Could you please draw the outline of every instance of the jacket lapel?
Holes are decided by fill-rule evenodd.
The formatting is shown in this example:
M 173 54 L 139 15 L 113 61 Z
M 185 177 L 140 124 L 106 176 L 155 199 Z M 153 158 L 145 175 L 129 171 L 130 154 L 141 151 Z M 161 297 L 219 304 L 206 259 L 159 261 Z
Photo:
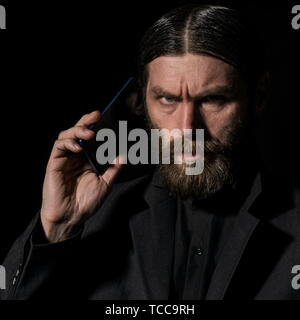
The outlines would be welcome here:
M 116 183 L 113 186 L 111 191 L 108 195 L 104 202 L 101 206 L 88 220 L 83 231 L 82 238 L 88 237 L 98 233 L 105 229 L 111 222 L 116 219 L 118 220 L 122 219 L 128 215 L 130 215 L 130 210 L 138 211 L 141 206 L 140 195 L 138 193 L 149 180 L 149 173 L 129 181 Z M 119 214 L 119 217 L 115 216 Z
M 253 207 L 256 200 L 261 192 L 261 178 L 259 173 L 256 177 L 252 188 L 250 194 L 241 209 L 238 215 L 234 226 L 221 254 L 210 283 L 206 297 L 207 300 L 220 300 L 224 298 L 227 289 L 235 272 L 249 241 L 260 220 L 250 213 L 252 207 Z
M 135 276 L 136 286 L 140 286 L 140 298 L 149 299 L 167 299 L 168 297 L 173 255 L 174 235 L 174 224 L 176 205 L 176 200 L 164 189 L 151 183 L 152 173 L 124 182 L 116 183 L 101 207 L 90 219 L 83 232 L 82 238 L 89 238 L 106 230 L 112 223 L 126 226 L 128 223 L 132 245 L 134 263 L 135 267 Z
M 174 229 L 176 206 L 176 202 L 174 198 L 169 195 L 167 191 L 151 184 L 150 184 L 144 194 L 144 198 L 148 205 L 149 209 L 139 213 L 134 218 L 130 220 L 130 228 L 139 271 L 142 276 L 147 299 L 167 299 L 169 294 L 169 287 L 171 282 L 173 254 L 174 238 Z

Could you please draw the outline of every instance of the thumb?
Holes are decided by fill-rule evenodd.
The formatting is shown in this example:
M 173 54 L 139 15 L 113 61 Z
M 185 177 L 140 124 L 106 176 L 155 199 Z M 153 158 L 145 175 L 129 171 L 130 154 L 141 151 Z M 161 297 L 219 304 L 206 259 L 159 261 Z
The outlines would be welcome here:
M 121 170 L 124 165 L 125 161 L 125 160 L 124 156 L 120 155 L 121 156 L 117 156 L 115 160 L 113 162 L 104 173 L 100 178 L 101 178 L 104 180 L 108 187 L 109 187 L 113 184 Z

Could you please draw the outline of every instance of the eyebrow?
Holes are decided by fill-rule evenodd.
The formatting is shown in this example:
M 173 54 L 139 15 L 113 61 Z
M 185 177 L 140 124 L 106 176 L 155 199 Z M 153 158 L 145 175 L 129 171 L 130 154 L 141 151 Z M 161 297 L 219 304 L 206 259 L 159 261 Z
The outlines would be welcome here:
M 200 93 L 195 95 L 195 96 L 191 97 L 196 100 L 199 100 L 207 96 L 214 95 L 223 95 L 228 96 L 232 95 L 236 93 L 236 87 L 231 85 L 227 85 L 225 86 L 217 86 L 210 88 L 207 89 Z M 157 86 L 155 86 L 150 88 L 150 90 L 154 95 L 158 96 L 162 96 L 170 98 L 177 100 L 180 100 L 182 97 L 167 91 L 162 88 L 163 87 Z

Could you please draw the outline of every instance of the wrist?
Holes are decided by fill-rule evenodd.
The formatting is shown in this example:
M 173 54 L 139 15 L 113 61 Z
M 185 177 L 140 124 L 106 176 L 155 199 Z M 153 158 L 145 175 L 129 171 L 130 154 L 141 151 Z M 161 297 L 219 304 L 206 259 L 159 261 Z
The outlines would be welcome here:
M 41 213 L 41 223 L 43 228 L 44 234 L 47 240 L 52 243 L 63 241 L 73 236 L 79 229 L 79 228 L 78 224 L 71 223 L 70 221 L 56 222 L 52 222 L 48 221 Z

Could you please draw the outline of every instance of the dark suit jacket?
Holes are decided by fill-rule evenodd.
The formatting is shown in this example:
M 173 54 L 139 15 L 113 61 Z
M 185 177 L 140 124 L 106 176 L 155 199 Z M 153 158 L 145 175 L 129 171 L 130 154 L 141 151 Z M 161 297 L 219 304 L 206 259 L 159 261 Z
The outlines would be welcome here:
M 169 295 L 173 248 L 173 240 L 169 233 L 169 223 L 176 209 L 176 201 L 166 190 L 155 187 L 149 182 L 153 173 L 147 173 L 140 176 L 117 182 L 103 204 L 85 224 L 82 230 L 68 240 L 54 244 L 38 244 L 40 225 L 38 214 L 27 229 L 13 245 L 4 263 L 7 273 L 7 289 L 0 291 L 1 299 L 60 298 L 116 299 L 167 299 Z M 300 227 L 299 192 L 266 177 L 262 174 L 258 174 L 244 203 L 241 208 L 227 242 L 215 269 L 205 299 L 300 299 L 300 289 L 293 288 L 291 283 L 293 278 L 292 269 L 294 265 L 300 265 Z M 161 213 L 153 219 L 153 211 Z M 155 226 L 156 232 L 151 232 Z

